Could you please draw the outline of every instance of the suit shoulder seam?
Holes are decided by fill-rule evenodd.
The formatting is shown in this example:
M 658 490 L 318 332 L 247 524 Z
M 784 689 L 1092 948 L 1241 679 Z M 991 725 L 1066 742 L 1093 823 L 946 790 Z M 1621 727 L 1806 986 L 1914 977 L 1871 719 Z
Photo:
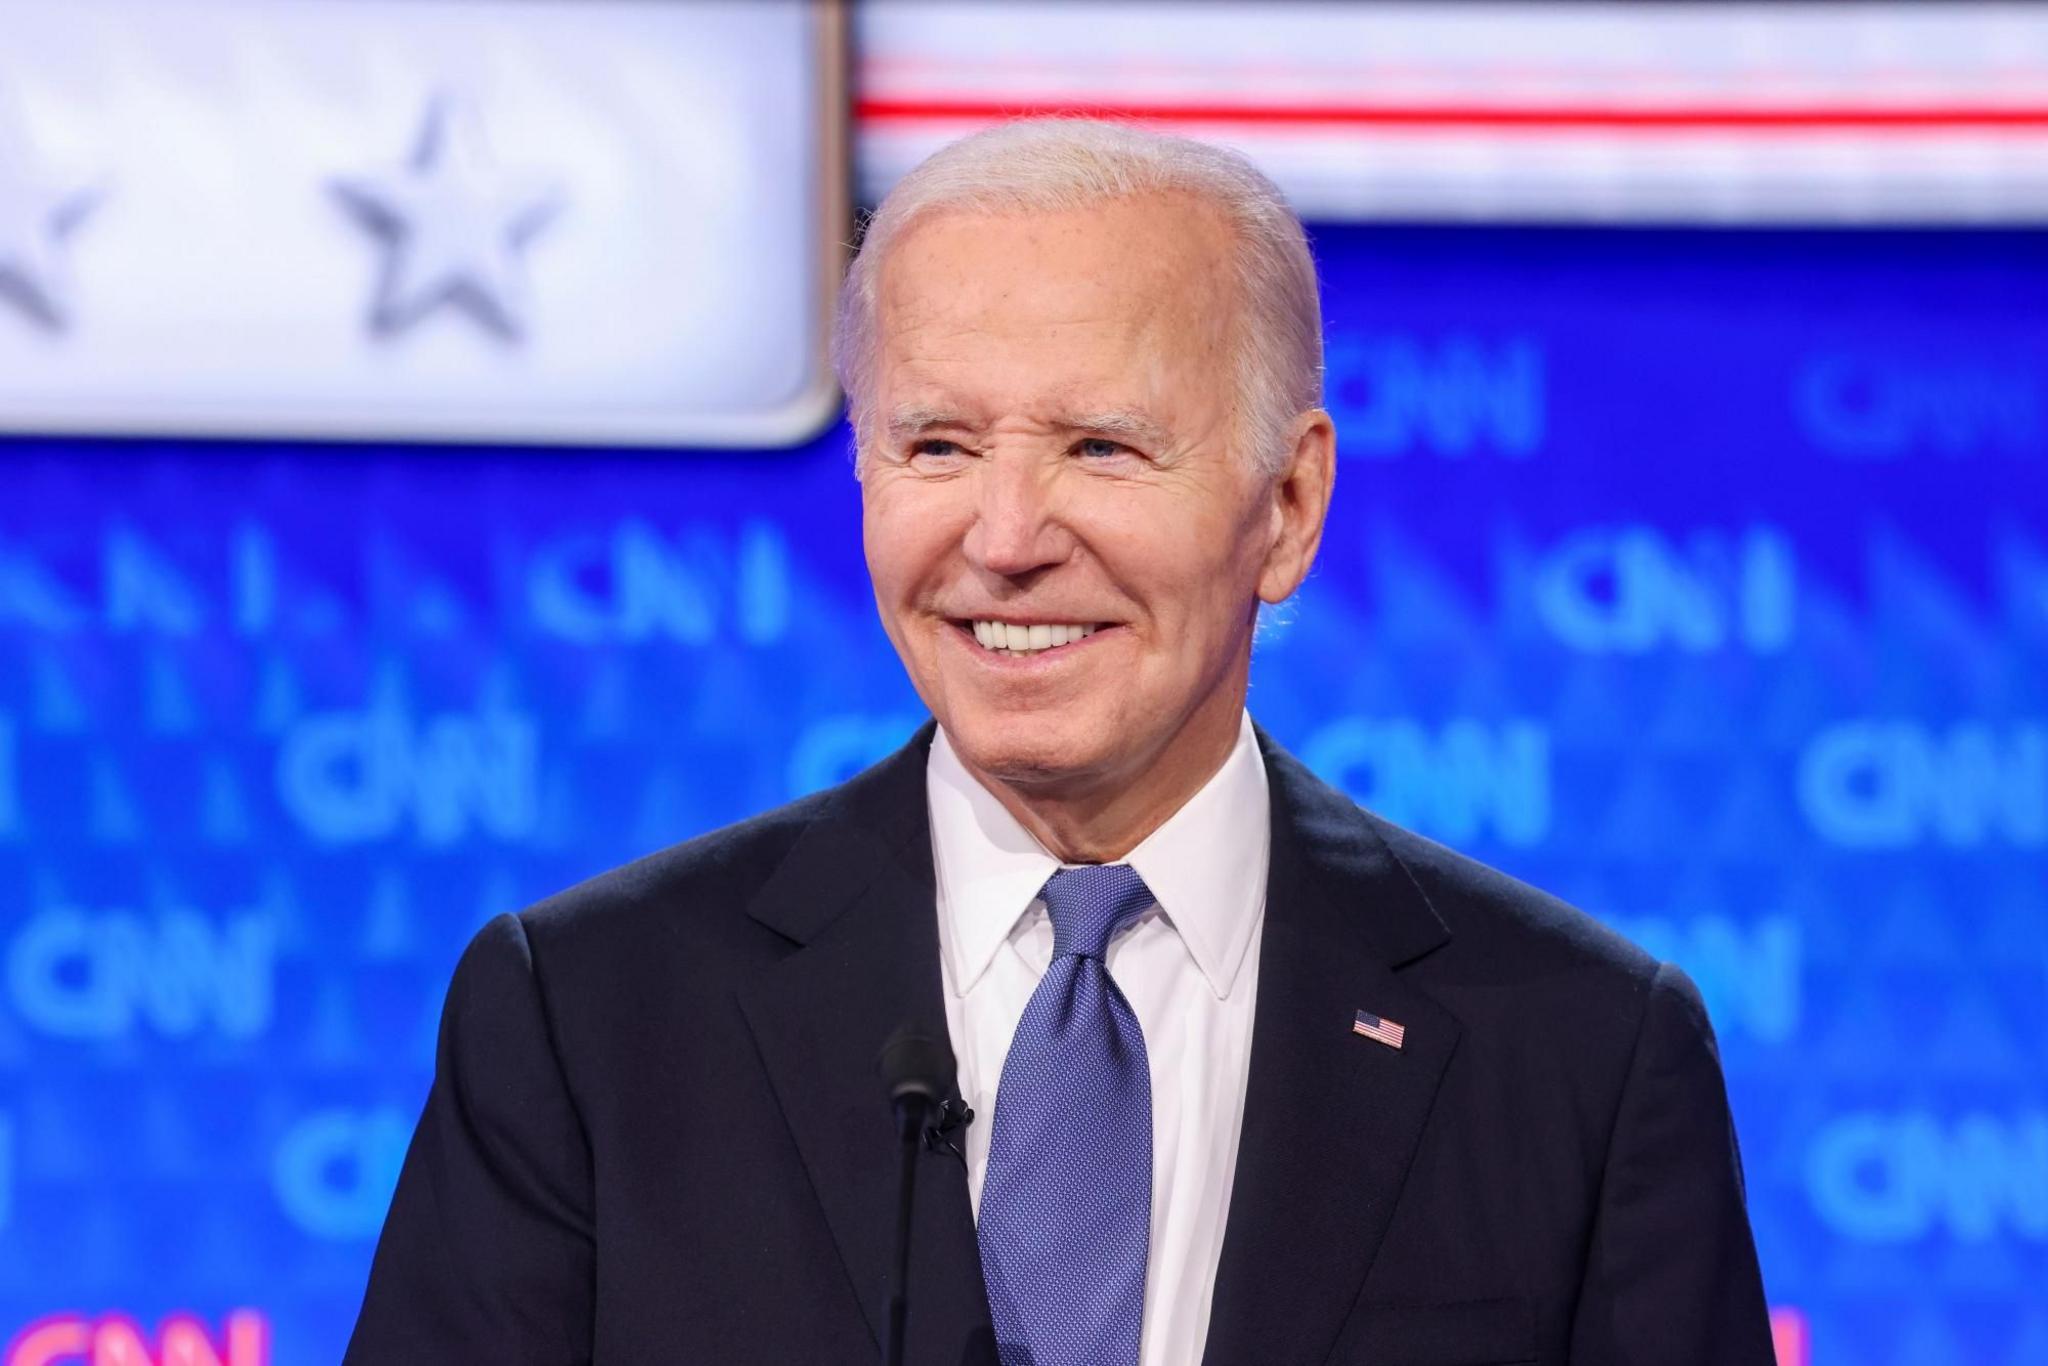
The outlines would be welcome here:
M 1650 1015 L 1659 986 L 1669 965 L 1658 960 L 1655 970 L 1643 979 L 1642 998 L 1634 1025 L 1629 1053 L 1620 1073 L 1620 1081 L 1602 1150 L 1601 1184 L 1604 1188 L 1609 1178 L 1615 1142 L 1620 1126 L 1630 1084 L 1636 1072 Z
M 583 1136 L 587 1150 L 590 1143 L 590 1127 L 581 1104 L 577 1099 L 563 1055 L 560 1037 L 537 955 L 525 922 L 525 913 L 508 913 L 515 926 L 527 960 L 535 1002 L 554 1069 L 561 1082 L 563 1094 Z

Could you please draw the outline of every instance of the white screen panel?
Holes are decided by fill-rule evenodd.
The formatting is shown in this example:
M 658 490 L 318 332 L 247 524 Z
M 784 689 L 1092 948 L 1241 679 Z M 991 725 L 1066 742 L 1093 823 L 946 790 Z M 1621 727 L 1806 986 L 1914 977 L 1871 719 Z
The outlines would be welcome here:
M 257 4 L 221 0 L 0 0 L 0 426 L 9 428 L 521 441 L 779 444 L 803 438 L 833 416 L 837 398 L 824 362 L 826 306 L 845 235 L 841 91 L 828 11 L 799 3 L 369 0 Z

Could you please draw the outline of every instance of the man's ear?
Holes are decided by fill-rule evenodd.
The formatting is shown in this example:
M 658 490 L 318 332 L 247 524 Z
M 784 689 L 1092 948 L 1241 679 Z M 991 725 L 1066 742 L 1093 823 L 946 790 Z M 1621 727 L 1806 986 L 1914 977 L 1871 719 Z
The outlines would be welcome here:
M 1259 578 L 1258 593 L 1263 602 L 1275 605 L 1290 596 L 1305 579 L 1320 543 L 1336 474 L 1334 424 L 1326 410 L 1316 409 L 1303 413 L 1293 426 L 1294 438 L 1288 462 L 1270 486 L 1272 540 Z

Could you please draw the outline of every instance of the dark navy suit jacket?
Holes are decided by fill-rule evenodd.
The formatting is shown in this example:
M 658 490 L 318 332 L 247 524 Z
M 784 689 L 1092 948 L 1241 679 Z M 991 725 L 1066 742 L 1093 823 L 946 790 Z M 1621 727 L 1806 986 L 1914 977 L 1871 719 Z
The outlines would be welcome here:
M 381 1237 L 347 1362 L 501 1366 L 645 1363 L 875 1363 L 888 1302 L 897 1148 L 875 1067 L 880 1044 L 904 1021 L 945 1029 L 924 776 L 929 727 L 904 749 L 841 787 L 656 854 L 485 926 L 463 956 L 447 997 L 434 1082 Z M 1563 903 L 1362 811 L 1260 734 L 1272 796 L 1271 866 L 1244 1124 L 1204 1361 L 1214 1364 L 1771 1366 L 1770 1333 L 1716 1047 L 1694 985 Z M 938 1150 L 920 1159 L 907 1355 L 922 1366 L 994 1361 L 963 1165 Z M 1361 1007 L 1406 1027 L 1399 1051 L 1352 1032 Z

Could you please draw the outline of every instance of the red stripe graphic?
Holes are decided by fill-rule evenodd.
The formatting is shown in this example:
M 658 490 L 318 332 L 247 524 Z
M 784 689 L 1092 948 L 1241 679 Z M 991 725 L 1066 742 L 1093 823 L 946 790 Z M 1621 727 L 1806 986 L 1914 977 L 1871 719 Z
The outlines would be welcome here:
M 1660 130 L 2048 131 L 2048 105 L 1841 106 L 1837 105 L 1676 106 L 1161 103 L 1130 104 L 978 98 L 862 99 L 856 105 L 860 120 L 876 123 L 978 121 L 1061 114 L 1172 123 L 1369 126 L 1395 128 L 1435 128 Z

